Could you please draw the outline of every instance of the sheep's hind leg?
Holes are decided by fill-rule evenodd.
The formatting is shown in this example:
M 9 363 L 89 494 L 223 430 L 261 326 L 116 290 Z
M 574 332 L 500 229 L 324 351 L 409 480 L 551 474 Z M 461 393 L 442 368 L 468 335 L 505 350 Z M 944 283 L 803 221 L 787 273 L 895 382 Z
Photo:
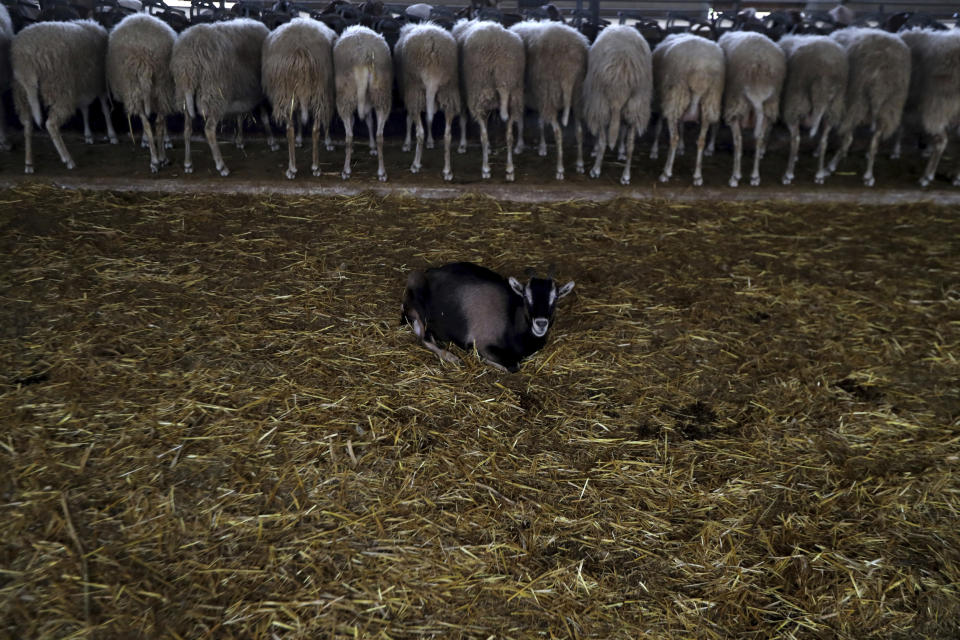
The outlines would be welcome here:
M 459 114 L 459 128 L 460 138 L 457 151 L 460 155 L 467 151 L 467 113 L 464 111 Z
M 24 148 L 25 152 L 24 169 L 25 174 L 34 174 L 33 153 L 33 124 L 31 116 L 27 114 L 26 118 L 21 119 L 24 131 Z
M 831 126 L 824 126 L 822 130 L 817 150 L 818 168 L 815 178 L 815 184 L 823 184 L 827 176 L 829 176 L 829 172 L 825 170 L 826 152 Z
M 489 163 L 489 140 L 486 119 L 486 114 L 481 118 L 477 118 L 481 131 L 482 162 L 481 171 L 481 175 L 482 179 L 488 179 L 491 177 L 491 173 Z
M 627 128 L 627 132 L 625 142 L 626 163 L 620 181 L 622 185 L 629 185 L 631 178 L 631 167 L 636 135 L 636 128 L 633 124 Z
M 268 111 L 265 105 L 260 105 L 260 114 L 267 138 L 268 147 L 271 151 L 275 151 L 279 150 L 280 146 L 276 140 Z M 295 138 L 293 143 L 296 144 Z
M 286 129 L 286 133 L 288 150 L 288 167 L 285 174 L 287 179 L 295 179 L 297 173 L 296 160 L 296 134 L 294 122 L 292 120 L 288 120 Z
M 755 150 L 753 166 L 750 182 L 751 186 L 759 186 L 761 182 L 759 167 L 760 160 L 764 157 L 767 137 L 770 127 L 769 125 L 764 125 L 759 136 L 755 141 Z
M 412 148 L 412 133 L 414 125 L 413 116 L 412 112 L 408 111 L 406 118 L 406 128 L 405 137 L 401 149 L 404 152 L 409 152 Z
M 416 131 L 416 144 L 414 158 L 410 168 L 411 173 L 417 174 L 422 167 L 422 154 L 424 142 L 424 128 L 421 116 L 418 112 L 415 119 Z
M 217 121 L 211 117 L 207 117 L 205 124 L 204 132 L 214 160 L 217 171 L 224 177 L 228 176 L 230 172 L 223 159 L 216 137 Z
M 538 122 L 540 135 L 540 139 L 538 149 L 538 155 L 541 157 L 547 157 L 547 146 L 545 130 L 545 123 L 543 117 L 539 117 Z M 556 120 L 555 114 L 552 119 Z
M 435 148 L 435 142 L 433 134 L 433 118 L 431 114 L 427 114 L 426 121 L 426 147 L 429 151 Z
M 795 167 L 799 150 L 800 136 L 799 122 L 791 122 L 787 124 L 790 137 L 790 147 L 788 160 L 786 169 L 782 179 L 782 184 L 787 185 L 791 184 L 795 176 Z
M 525 151 L 524 132 L 524 122 L 522 117 L 516 120 L 517 134 L 516 143 L 514 149 L 514 153 L 521 154 Z
M 67 169 L 74 169 L 76 165 L 68 151 L 62 137 L 60 129 L 61 124 L 66 118 L 62 113 L 56 112 L 51 112 L 48 116 L 46 127 L 57 150 L 63 163 Z
M 696 163 L 693 178 L 693 182 L 694 186 L 702 186 L 703 182 L 702 171 L 702 162 L 705 150 L 707 135 L 710 126 L 701 112 L 701 125 L 697 140 Z
M 320 168 L 319 157 L 319 140 L 321 124 L 319 115 L 315 113 L 311 131 L 312 155 L 312 172 L 315 177 L 319 177 L 322 173 Z
M 928 186 L 933 182 L 937 168 L 943 153 L 946 147 L 948 139 L 945 132 L 940 132 L 933 137 L 932 152 L 928 161 L 923 175 L 920 180 L 920 185 L 924 187 Z
M 853 140 L 853 133 L 852 130 L 845 133 L 840 147 L 836 151 L 828 166 L 828 173 L 831 174 L 837 171 L 840 162 L 844 159 L 848 152 Z
M 659 140 L 662 132 L 664 116 L 661 115 L 657 117 L 653 133 L 653 139 L 649 155 L 650 159 L 657 160 L 659 155 Z M 662 178 L 661 176 L 661 181 L 666 181 Z
M 676 120 L 671 118 L 667 124 L 669 140 L 669 146 L 667 158 L 662 172 L 658 181 L 665 183 L 672 177 L 673 167 L 676 155 L 679 135 L 678 130 L 678 124 Z M 663 116 L 657 122 L 655 134 L 654 151 L 660 134 L 659 131 L 662 124 Z M 651 150 L 651 159 L 656 157 L 655 152 Z
M 367 115 L 365 119 L 365 123 L 368 131 L 369 147 L 369 154 L 372 156 L 376 156 L 378 152 L 376 144 L 374 129 L 374 114 L 372 109 Z
M 515 179 L 515 169 L 513 159 L 513 129 L 511 125 L 511 122 L 516 120 L 511 112 L 511 118 L 507 121 L 506 138 L 506 165 L 505 180 L 512 183 Z
M 111 114 L 106 96 L 102 94 L 99 98 L 102 112 L 104 116 L 109 140 L 110 144 L 118 144 L 119 140 L 113 125 Z
M 582 123 L 579 118 L 575 118 L 575 138 L 577 150 L 575 169 L 577 173 L 582 174 L 585 172 L 585 165 L 583 155 L 583 134 Z
M 452 119 L 445 111 L 444 116 L 444 160 L 443 179 L 450 182 L 453 178 L 453 174 L 451 166 L 452 127 Z
M 90 125 L 89 114 L 89 105 L 84 105 L 80 107 L 83 124 L 84 134 L 84 140 L 85 144 L 94 144 L 94 139 Z M 49 126 L 49 119 L 48 124 Z
M 169 138 L 167 127 L 167 114 L 157 114 L 154 127 L 155 138 L 159 161 L 161 167 L 169 165 L 169 160 L 166 153 L 166 149 L 172 148 Z
M 873 174 L 874 161 L 879 145 L 881 133 L 880 129 L 877 129 L 872 135 L 867 157 L 867 163 L 863 178 L 864 185 L 870 187 L 874 186 L 875 182 L 875 178 Z
M 732 130 L 734 147 L 734 156 L 733 171 L 728 183 L 730 187 L 735 188 L 738 186 L 741 177 L 742 139 L 742 134 L 739 119 L 734 119 L 730 125 Z
M 236 148 L 242 150 L 245 148 L 243 127 L 243 115 L 236 115 L 236 125 L 235 144 Z
M 184 172 L 187 174 L 193 173 L 192 152 L 191 148 L 192 126 L 192 117 L 186 112 L 184 112 L 184 131 L 183 135 L 184 143 Z
M 589 174 L 591 178 L 597 178 L 601 175 L 602 161 L 606 146 L 606 129 L 602 127 L 596 140 L 594 150 L 594 165 Z
M 150 122 L 149 117 L 142 111 L 137 114 L 141 120 L 144 138 L 147 142 L 147 146 L 149 150 L 151 160 L 150 165 L 150 169 L 152 173 L 158 173 L 160 166 L 160 160 L 157 148 L 157 140 Z
M 560 124 L 555 115 L 552 116 L 550 123 L 555 137 L 557 161 L 556 166 L 556 174 L 555 176 L 557 180 L 563 180 L 565 171 L 564 169 L 563 154 L 563 143 L 562 139 L 563 133 Z M 544 141 L 543 148 L 546 146 Z
M 345 131 L 345 157 L 343 169 L 341 175 L 342 179 L 346 180 L 350 178 L 351 174 L 351 160 L 353 148 L 353 142 L 354 138 L 353 129 L 353 114 L 347 117 L 341 116 L 344 123 Z
M 384 138 L 384 127 L 389 113 L 385 112 L 377 111 L 376 115 L 377 119 L 376 138 L 376 154 L 378 157 L 378 180 L 382 182 L 387 181 L 387 175 L 385 165 L 383 148 Z

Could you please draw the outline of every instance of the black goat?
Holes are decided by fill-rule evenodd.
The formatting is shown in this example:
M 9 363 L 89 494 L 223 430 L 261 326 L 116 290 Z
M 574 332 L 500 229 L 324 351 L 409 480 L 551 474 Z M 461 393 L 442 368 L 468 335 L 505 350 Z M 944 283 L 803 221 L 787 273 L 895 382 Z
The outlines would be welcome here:
M 470 263 L 460 262 L 429 269 L 424 272 L 414 271 L 408 277 L 402 308 L 401 323 L 409 323 L 422 343 L 444 360 L 456 364 L 460 363 L 459 358 L 437 344 L 451 342 L 466 350 L 474 348 L 484 361 L 502 370 L 513 372 L 519 371 L 520 361 L 536 352 L 544 346 L 557 301 L 575 288 L 573 280 L 558 289 L 552 278 L 532 277 L 525 286 L 512 277 L 508 279 L 487 268 Z

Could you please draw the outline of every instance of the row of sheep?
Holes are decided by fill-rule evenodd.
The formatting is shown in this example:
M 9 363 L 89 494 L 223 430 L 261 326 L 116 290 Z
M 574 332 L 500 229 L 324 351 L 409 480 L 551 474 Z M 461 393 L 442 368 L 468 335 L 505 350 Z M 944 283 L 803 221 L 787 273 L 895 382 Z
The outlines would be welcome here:
M 319 176 L 319 135 L 322 128 L 330 151 L 329 129 L 335 109 L 345 126 L 344 178 L 350 177 L 354 118 L 367 122 L 372 152 L 379 157 L 378 178 L 384 181 L 383 130 L 391 108 L 394 74 L 408 113 L 405 149 L 412 147 L 411 128 L 417 130 L 412 172 L 421 170 L 424 141 L 430 148 L 433 117 L 444 112 L 444 179 L 451 180 L 451 122 L 459 115 L 460 151 L 464 151 L 467 113 L 480 127 L 483 178 L 490 178 L 488 116 L 495 111 L 506 124 L 506 180 L 515 179 L 513 153 L 522 150 L 524 108 L 536 110 L 541 123 L 540 155 L 546 155 L 543 127 L 551 128 L 556 142 L 556 178 L 564 178 L 563 127 L 573 124 L 576 138 L 576 170 L 584 171 L 581 119 L 594 138 L 592 177 L 599 177 L 605 150 L 620 146 L 624 167 L 620 182 L 629 185 L 634 142 L 645 131 L 654 108 L 668 131 L 669 149 L 660 181 L 671 179 L 684 122 L 700 122 L 693 183 L 702 184 L 702 157 L 707 151 L 708 130 L 723 120 L 731 129 L 735 148 L 730 186 L 740 183 L 744 128 L 753 131 L 756 141 L 750 183 L 756 185 L 769 131 L 778 118 L 789 128 L 791 148 L 783 183 L 793 180 L 802 127 L 819 136 L 817 182 L 821 184 L 847 154 L 856 128 L 867 124 L 872 131 L 863 181 L 873 186 L 873 164 L 879 143 L 898 131 L 903 113 L 931 139 L 930 158 L 920 183 L 931 182 L 951 131 L 960 123 L 960 35 L 958 31 L 915 30 L 896 35 L 875 29 L 848 28 L 826 36 L 787 36 L 777 43 L 755 32 L 727 32 L 716 43 L 690 34 L 673 34 L 652 50 L 633 27 L 609 26 L 591 44 L 578 32 L 558 22 L 524 22 L 507 29 L 494 22 L 470 20 L 457 23 L 451 33 L 428 23 L 404 25 L 393 53 L 382 36 L 363 26 L 348 27 L 339 37 L 326 24 L 300 17 L 271 32 L 261 23 L 245 19 L 192 26 L 180 35 L 152 15 L 138 14 L 126 18 L 109 33 L 92 21 L 42 23 L 25 28 L 12 41 L 9 58 L 12 63 L 14 101 L 25 132 L 25 171 L 33 172 L 32 126 L 46 127 L 65 165 L 75 166 L 60 134 L 60 127 L 79 107 L 89 142 L 88 105 L 100 98 L 112 143 L 117 140 L 108 115 L 107 90 L 141 120 L 154 172 L 166 163 L 166 115 L 184 112 L 184 170 L 192 172 L 191 143 L 193 119 L 200 114 L 217 171 L 229 175 L 215 136 L 220 123 L 230 115 L 243 115 L 270 102 L 274 121 L 286 127 L 289 153 L 288 178 L 296 176 L 296 130 L 312 121 L 312 172 Z M 828 136 L 835 130 L 841 143 L 829 163 L 825 162 Z

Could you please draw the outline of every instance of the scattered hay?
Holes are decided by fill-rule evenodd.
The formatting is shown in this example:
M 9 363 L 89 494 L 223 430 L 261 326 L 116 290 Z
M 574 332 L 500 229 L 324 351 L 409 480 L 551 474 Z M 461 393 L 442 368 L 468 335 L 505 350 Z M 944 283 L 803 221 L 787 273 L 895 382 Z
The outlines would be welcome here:
M 510 205 L 472 197 L 446 203 L 360 197 L 345 199 L 86 193 L 31 186 L 0 193 L 0 421 L 0 541 L 1 634 L 14 638 L 113 637 L 227 638 L 408 637 L 956 637 L 960 630 L 960 480 L 960 289 L 957 211 L 927 206 L 877 207 L 637 203 Z M 548 345 L 513 375 L 501 375 L 468 356 L 462 369 L 444 365 L 399 325 L 399 303 L 406 271 L 455 259 L 471 259 L 508 273 L 554 261 L 559 277 L 577 279 L 575 294 L 562 302 Z

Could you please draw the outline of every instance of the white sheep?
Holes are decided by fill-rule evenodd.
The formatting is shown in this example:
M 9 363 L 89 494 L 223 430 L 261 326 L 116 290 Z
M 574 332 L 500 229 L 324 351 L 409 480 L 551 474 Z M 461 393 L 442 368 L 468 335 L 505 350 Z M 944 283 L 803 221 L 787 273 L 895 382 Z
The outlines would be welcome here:
M 948 142 L 948 131 L 955 131 L 960 124 L 960 32 L 955 30 L 937 31 L 926 29 L 910 29 L 899 34 L 911 51 L 912 62 L 910 88 L 910 93 L 904 115 L 917 122 L 925 134 L 931 138 L 933 144 L 929 158 L 920 181 L 921 186 L 928 186 L 934 179 L 940 160 Z M 960 171 L 953 178 L 953 186 L 960 186 Z
M 344 124 L 346 146 L 344 167 L 341 175 L 344 180 L 351 176 L 351 161 L 353 146 L 353 129 L 354 115 L 365 121 L 369 132 L 373 132 L 373 113 L 376 112 L 376 149 L 371 148 L 371 153 L 378 156 L 378 179 L 383 182 L 387 179 L 383 154 L 383 129 L 392 106 L 393 69 L 390 49 L 383 36 L 364 26 L 357 25 L 346 28 L 333 47 L 337 111 Z
M 700 128 L 697 143 L 697 154 L 693 180 L 695 186 L 702 186 L 702 161 L 708 131 L 720 118 L 725 77 L 725 60 L 723 51 L 716 43 L 691 34 L 671 34 L 653 50 L 653 61 L 656 95 L 660 108 L 661 120 L 666 120 L 669 133 L 670 147 L 660 181 L 665 183 L 672 177 L 673 165 L 678 147 L 682 142 L 682 124 L 689 121 L 700 122 Z
M 515 180 L 515 169 L 513 161 L 513 127 L 517 119 L 523 117 L 525 53 L 523 42 L 519 36 L 496 23 L 487 21 L 477 21 L 464 30 L 462 37 L 461 60 L 462 82 L 467 106 L 471 116 L 480 125 L 482 152 L 482 179 L 488 179 L 491 175 L 489 164 L 489 139 L 487 123 L 489 113 L 496 110 L 506 125 L 506 181 Z
M 264 41 L 262 53 L 262 86 L 265 94 L 273 106 L 273 118 L 282 126 L 286 126 L 288 146 L 288 167 L 285 175 L 289 180 L 296 177 L 296 137 L 295 124 L 297 120 L 304 126 L 313 118 L 312 139 L 312 174 L 320 177 L 319 152 L 319 135 L 322 127 L 328 136 L 335 105 L 333 45 L 338 35 L 324 23 L 310 18 L 296 18 L 270 33 Z
M 168 24 L 149 14 L 140 13 L 127 16 L 114 27 L 109 36 L 106 63 L 107 85 L 112 95 L 124 104 L 128 117 L 135 114 L 140 118 L 151 159 L 150 167 L 152 172 L 157 172 L 167 161 L 163 140 L 165 136 L 167 115 L 175 111 L 174 85 L 169 62 L 177 34 Z M 156 115 L 156 134 L 150 123 L 150 115 Z
M 0 4 L 0 98 L 11 87 L 11 74 L 10 53 L 11 43 L 14 36 L 12 22 L 7 9 L 5 5 Z M 6 123 L 6 115 L 3 100 L 0 100 L 0 150 L 7 151 L 11 148 L 7 140 Z
M 431 131 L 434 116 L 438 109 L 443 111 L 445 120 L 444 139 L 444 160 L 443 179 L 449 181 L 453 179 L 450 152 L 452 137 L 451 128 L 452 118 L 461 110 L 461 101 L 459 81 L 458 46 L 452 34 L 432 23 L 408 24 L 401 28 L 399 39 L 395 47 L 395 56 L 397 60 L 399 84 L 407 112 L 408 137 L 410 124 L 416 120 L 416 150 L 410 172 L 417 173 L 422 167 L 422 151 L 424 143 L 424 127 L 420 112 L 426 112 L 426 130 Z M 428 148 L 433 148 L 432 135 L 428 139 Z M 409 149 L 409 140 L 404 146 Z
M 847 49 L 849 64 L 849 74 L 845 104 L 845 115 L 837 131 L 842 137 L 842 144 L 829 163 L 829 172 L 833 173 L 847 153 L 852 142 L 854 131 L 859 125 L 870 124 L 872 133 L 863 180 L 866 186 L 874 186 L 873 166 L 879 143 L 893 134 L 899 127 L 910 84 L 910 72 L 911 58 L 909 49 L 900 37 L 875 28 L 847 28 L 833 32 L 830 36 Z
M 726 56 L 725 92 L 724 97 L 724 121 L 732 128 L 734 147 L 734 165 L 729 184 L 732 188 L 738 186 L 741 175 L 741 162 L 743 146 L 742 127 L 749 127 L 752 123 L 755 139 L 755 151 L 750 183 L 754 186 L 760 185 L 759 162 L 765 152 L 767 136 L 778 116 L 781 92 L 786 73 L 786 63 L 784 53 L 769 37 L 756 32 L 732 31 L 723 34 L 718 41 Z
M 583 91 L 584 116 L 589 130 L 596 138 L 594 165 L 590 172 L 592 179 L 600 176 L 603 156 L 606 148 L 613 149 L 617 144 L 621 126 L 626 127 L 626 164 L 620 180 L 622 184 L 629 184 L 632 158 L 635 138 L 643 133 L 650 118 L 653 83 L 652 58 L 648 44 L 634 27 L 622 25 L 608 26 L 601 31 L 589 50 L 587 71 Z
M 526 106 L 538 111 L 540 134 L 539 156 L 546 156 L 547 152 L 544 131 L 544 123 L 550 124 L 556 141 L 557 151 L 556 179 L 561 181 L 564 177 L 562 126 L 567 126 L 572 115 L 574 120 L 577 148 L 576 170 L 583 174 L 584 168 L 582 149 L 582 127 L 580 115 L 582 88 L 586 73 L 589 43 L 585 37 L 570 26 L 554 21 L 525 21 L 512 26 L 510 30 L 520 35 L 524 43 L 526 56 L 524 83 Z M 523 134 L 521 125 L 518 129 L 516 152 L 521 152 L 523 148 Z M 516 120 L 520 126 L 523 121 L 522 117 Z
M 98 97 L 105 118 L 110 142 L 116 144 L 118 140 L 111 119 L 106 99 L 105 64 L 108 35 L 104 28 L 92 20 L 78 20 L 69 22 L 44 22 L 27 26 L 14 37 L 11 46 L 11 59 L 14 81 L 14 102 L 24 130 L 25 156 L 25 173 L 33 173 L 32 125 L 44 126 L 42 104 L 47 106 L 46 127 L 63 163 L 71 170 L 76 166 L 63 141 L 60 126 L 79 108 L 83 116 L 85 141 L 89 144 L 94 143 L 89 124 L 89 105 Z
M 782 181 L 786 186 L 792 182 L 799 148 L 801 126 L 808 127 L 811 139 L 821 132 L 817 149 L 818 167 L 815 177 L 816 184 L 822 184 L 828 174 L 824 167 L 829 133 L 842 122 L 848 77 L 848 61 L 845 49 L 834 40 L 826 36 L 812 35 L 787 35 L 777 42 L 787 57 L 787 73 L 781 100 L 781 118 L 790 132 L 790 151 L 787 165 Z
M 262 46 L 269 30 L 262 22 L 241 18 L 225 22 L 193 25 L 181 34 L 173 48 L 170 65 L 176 89 L 176 104 L 184 113 L 184 173 L 192 173 L 193 167 L 191 152 L 192 120 L 198 113 L 204 117 L 204 132 L 218 172 L 224 177 L 230 173 L 223 159 L 216 137 L 217 125 L 229 114 L 245 114 L 263 102 L 260 73 Z M 242 146 L 242 127 L 238 116 L 238 146 Z M 273 145 L 268 122 L 264 121 L 268 131 L 268 144 Z

